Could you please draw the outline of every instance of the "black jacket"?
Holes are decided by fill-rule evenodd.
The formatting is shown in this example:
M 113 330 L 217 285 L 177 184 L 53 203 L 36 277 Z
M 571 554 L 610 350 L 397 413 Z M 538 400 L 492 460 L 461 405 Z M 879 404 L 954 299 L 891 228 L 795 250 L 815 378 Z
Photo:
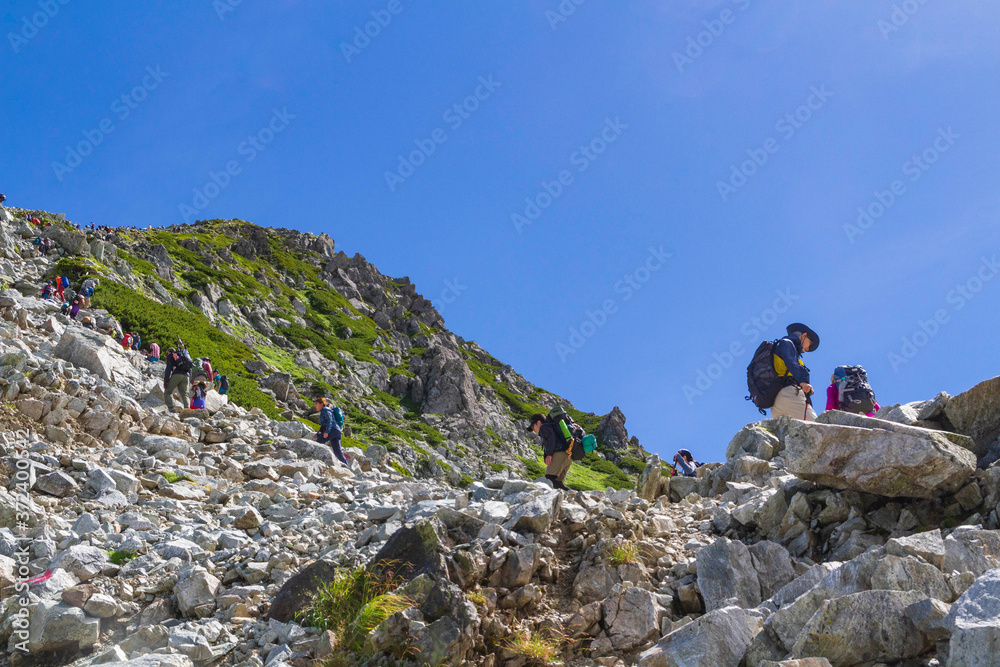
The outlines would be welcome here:
M 783 362 L 791 375 L 786 381 L 786 385 L 799 385 L 810 382 L 810 372 L 808 368 L 798 362 L 803 352 L 801 339 L 796 338 L 786 337 L 779 340 L 776 344 L 773 351 Z
M 543 423 L 540 428 L 538 434 L 542 441 L 542 447 L 544 456 L 550 456 L 558 452 L 566 450 L 567 445 L 563 438 L 554 431 L 556 427 L 549 423 Z

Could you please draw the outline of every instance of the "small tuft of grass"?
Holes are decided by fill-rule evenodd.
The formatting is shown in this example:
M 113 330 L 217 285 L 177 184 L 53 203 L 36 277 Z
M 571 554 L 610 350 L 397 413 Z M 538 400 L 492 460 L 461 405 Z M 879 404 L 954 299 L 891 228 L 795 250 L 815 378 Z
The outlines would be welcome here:
M 116 565 L 123 565 L 135 557 L 134 553 L 127 551 L 118 550 L 111 552 L 106 552 L 111 562 Z
M 518 656 L 528 658 L 530 665 L 547 666 L 564 664 L 558 659 L 561 654 L 560 643 L 557 639 L 547 637 L 523 631 L 517 633 L 503 645 L 504 649 Z
M 398 577 L 384 576 L 363 567 L 352 569 L 338 570 L 332 581 L 325 583 L 316 593 L 304 612 L 299 613 L 301 624 L 325 630 L 332 630 L 337 638 L 337 652 L 362 656 L 366 638 L 373 630 L 391 615 L 412 606 L 413 602 L 404 596 L 390 592 L 399 585 Z
M 605 555 L 606 559 L 615 567 L 636 562 L 640 559 L 640 547 L 638 543 L 634 541 L 626 541 L 607 547 Z
M 482 592 L 478 591 L 473 591 L 466 593 L 466 597 L 478 607 L 485 607 L 488 605 L 488 601 L 486 597 Z
M 172 471 L 165 471 L 160 474 L 170 483 L 174 483 L 186 479 L 185 475 Z

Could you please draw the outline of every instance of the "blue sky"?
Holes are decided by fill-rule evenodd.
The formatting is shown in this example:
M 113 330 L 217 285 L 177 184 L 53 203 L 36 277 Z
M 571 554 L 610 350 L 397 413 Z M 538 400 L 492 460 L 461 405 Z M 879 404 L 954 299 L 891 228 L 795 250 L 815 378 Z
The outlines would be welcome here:
M 720 460 L 731 436 L 758 414 L 745 400 L 745 366 L 760 339 L 777 337 L 789 321 L 805 321 L 822 334 L 821 349 L 806 359 L 821 390 L 836 364 L 864 364 L 882 404 L 929 398 L 942 389 L 956 394 L 997 373 L 1000 354 L 994 344 L 1000 286 L 993 260 L 1000 252 L 997 113 L 1000 5 L 989 0 L 765 2 L 754 0 L 690 2 L 531 0 L 519 3 L 271 2 L 102 3 L 17 1 L 2 3 L 0 188 L 14 205 L 64 212 L 77 223 L 164 225 L 199 218 L 242 218 L 266 225 L 329 233 L 346 253 L 360 252 L 389 276 L 409 276 L 439 306 L 451 330 L 478 343 L 537 384 L 567 397 L 582 409 L 604 413 L 618 404 L 645 447 L 666 456 L 685 446 L 703 460 Z

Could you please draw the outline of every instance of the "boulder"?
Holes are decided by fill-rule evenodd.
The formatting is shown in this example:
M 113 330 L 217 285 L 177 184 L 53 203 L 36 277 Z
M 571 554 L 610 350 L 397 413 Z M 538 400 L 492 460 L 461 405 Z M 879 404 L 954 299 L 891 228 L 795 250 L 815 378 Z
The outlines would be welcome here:
M 138 369 L 132 365 L 121 346 L 110 337 L 98 332 L 80 327 L 71 327 L 64 332 L 53 353 L 54 356 L 89 370 L 111 384 L 132 383 L 140 383 L 142 376 Z
M 284 623 L 294 620 L 297 613 L 304 608 L 313 594 L 326 582 L 332 581 L 338 570 L 337 566 L 328 561 L 320 560 L 314 562 L 297 573 L 284 583 L 272 601 L 268 613 L 268 618 Z
M 421 574 L 447 578 L 448 572 L 442 540 L 445 530 L 438 520 L 432 519 L 422 519 L 411 525 L 404 526 L 392 534 L 370 563 L 369 567 L 384 570 L 391 570 L 394 575 L 408 581 Z
M 220 394 L 212 388 L 206 393 L 205 402 L 206 409 L 210 414 L 214 414 L 219 411 L 229 403 L 229 399 L 228 395 Z
M 764 460 L 769 460 L 782 449 L 781 443 L 775 435 L 759 424 L 754 423 L 746 426 L 733 438 L 727 448 L 726 456 L 727 460 L 737 458 L 745 453 Z
M 561 492 L 548 489 L 516 505 L 513 509 L 510 519 L 504 524 L 506 528 L 519 532 L 542 533 L 547 532 L 554 521 L 558 518 L 563 497 Z
M 982 457 L 990 446 L 1000 437 L 1000 377 L 995 377 L 979 384 L 967 391 L 951 398 L 944 409 L 944 413 L 954 430 L 970 437 L 975 441 L 976 446 L 973 450 L 977 457 Z
M 49 570 L 62 569 L 71 573 L 81 581 L 88 581 L 100 574 L 109 563 L 107 554 L 99 548 L 93 546 L 78 544 L 70 547 L 58 555 L 49 565 Z
M 78 486 L 74 479 L 64 472 L 58 470 L 38 477 L 35 484 L 34 489 L 60 498 L 68 496 L 76 490 Z
M 940 569 L 944 568 L 946 556 L 946 547 L 939 528 L 932 531 L 928 531 L 904 537 L 890 539 L 885 545 L 887 554 L 903 557 L 910 555 L 920 558 Z
M 738 667 L 754 636 L 743 610 L 733 605 L 710 612 L 662 638 L 659 643 L 641 654 L 638 663 L 639 667 Z
M 847 489 L 891 497 L 933 498 L 948 493 L 953 493 L 963 486 L 976 469 L 975 456 L 936 432 L 928 430 L 921 436 L 884 430 L 801 422 L 793 422 L 788 426 L 785 451 L 786 469 L 800 478 L 840 489 Z
M 656 602 L 656 598 L 652 592 L 636 587 L 624 588 L 617 596 L 606 599 L 603 603 L 604 622 L 608 637 L 614 650 L 625 652 L 633 650 L 643 645 L 650 639 L 659 634 L 661 621 L 665 612 Z
M 98 642 L 100 631 L 100 619 L 88 617 L 82 609 L 54 600 L 41 600 L 32 611 L 28 629 L 29 633 L 27 647 L 29 654 L 67 650 L 76 651 L 88 649 Z
M 651 502 L 655 501 L 663 492 L 662 487 L 667 486 L 669 489 L 669 477 L 665 478 L 662 475 L 662 464 L 660 458 L 655 454 L 647 458 L 645 467 L 640 475 L 637 487 L 637 495 Z
M 215 602 L 218 591 L 221 584 L 220 580 L 208 572 L 204 568 L 188 566 L 182 572 L 173 588 L 177 601 L 178 608 L 183 615 L 205 617 L 211 615 L 215 608 Z
M 951 632 L 948 666 L 983 666 L 1000 664 L 1000 568 L 984 573 L 952 606 L 945 623 Z
M 893 662 L 918 656 L 933 646 L 933 642 L 921 633 L 905 614 L 906 608 L 927 597 L 915 591 L 870 590 L 857 593 L 826 601 L 802 630 L 792 649 L 791 657 L 796 659 L 822 655 L 835 667 L 847 667 L 878 662 Z
M 781 589 L 795 579 L 795 573 L 789 553 L 785 548 L 778 544 L 770 541 L 762 541 L 749 547 L 753 566 L 757 573 L 761 590 L 760 597 L 765 600 L 769 599 Z
M 762 602 L 760 585 L 750 552 L 742 542 L 720 538 L 712 544 L 697 551 L 697 570 L 698 584 L 705 602 L 706 611 L 711 611 L 734 604 L 743 608 L 755 608 Z

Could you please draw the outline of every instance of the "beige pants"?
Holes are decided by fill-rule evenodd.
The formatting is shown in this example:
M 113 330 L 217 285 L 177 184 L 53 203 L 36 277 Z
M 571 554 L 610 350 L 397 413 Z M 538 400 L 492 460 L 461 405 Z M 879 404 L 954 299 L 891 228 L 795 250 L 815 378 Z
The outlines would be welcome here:
M 814 421 L 817 415 L 811 405 L 807 405 L 806 396 L 799 387 L 793 386 L 788 386 L 780 391 L 771 410 L 771 416 L 775 418 L 782 416 L 786 416 L 801 420 L 810 421 Z
M 546 475 L 554 475 L 560 482 L 564 482 L 572 463 L 570 456 L 564 451 L 552 454 L 551 462 L 546 469 Z

